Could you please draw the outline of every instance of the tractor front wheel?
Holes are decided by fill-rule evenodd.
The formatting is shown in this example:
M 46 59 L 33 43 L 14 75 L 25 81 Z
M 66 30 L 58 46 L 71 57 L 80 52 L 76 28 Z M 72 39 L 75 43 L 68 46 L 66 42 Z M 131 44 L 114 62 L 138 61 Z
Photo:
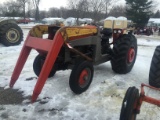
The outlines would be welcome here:
M 93 75 L 93 66 L 91 62 L 85 61 L 80 61 L 82 62 L 78 62 L 73 68 L 70 76 L 69 83 L 70 87 L 73 92 L 77 94 L 81 94 L 83 92 L 87 90 L 90 85 L 92 81 Z
M 45 56 L 39 55 L 37 55 L 33 63 L 33 67 L 34 73 L 38 76 L 39 76 L 43 66 L 45 60 Z M 57 64 L 55 63 L 48 77 L 51 78 L 49 77 L 53 77 L 56 72 L 57 68 Z
M 114 71 L 117 73 L 121 74 L 125 74 L 129 72 L 130 72 L 135 62 L 137 54 L 137 39 L 132 35 L 127 34 L 129 35 L 124 35 L 117 39 L 114 44 L 113 49 L 113 53 L 111 61 L 112 69 Z
M 136 112 L 136 107 L 138 102 L 139 96 L 139 90 L 137 88 L 133 87 L 129 87 L 127 91 L 123 100 L 122 107 L 121 106 L 120 120 L 136 120 L 136 116 L 138 112 L 137 110 Z
M 160 63 L 160 46 L 157 46 L 154 52 L 151 63 L 149 75 L 149 83 L 150 85 L 155 87 L 160 88 L 160 65 L 159 67 Z

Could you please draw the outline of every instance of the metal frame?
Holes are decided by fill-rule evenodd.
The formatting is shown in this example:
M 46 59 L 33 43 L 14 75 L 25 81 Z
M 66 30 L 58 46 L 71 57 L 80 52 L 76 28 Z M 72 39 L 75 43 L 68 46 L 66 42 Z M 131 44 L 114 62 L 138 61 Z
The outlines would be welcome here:
M 34 49 L 41 54 L 45 54 L 46 58 L 39 76 L 33 92 L 32 99 L 32 103 L 36 100 L 38 96 L 41 92 L 50 72 L 59 54 L 62 47 L 65 46 L 65 62 L 71 60 L 70 55 L 71 52 L 75 52 L 74 53 L 91 62 L 96 65 L 107 61 L 111 58 L 109 54 L 101 54 L 101 40 L 100 36 L 98 32 L 99 32 L 96 26 L 84 26 L 82 27 L 78 26 L 66 27 L 62 27 L 43 25 L 40 25 L 33 27 L 30 31 L 24 44 L 17 62 L 12 75 L 10 82 L 10 87 L 13 87 L 19 76 L 30 53 L 32 49 Z M 94 51 L 92 58 L 91 58 L 85 54 L 78 50 L 73 47 L 77 46 L 81 46 L 82 45 L 93 45 L 95 46 L 93 51 Z M 44 34 L 48 34 L 48 39 L 46 39 L 42 38 Z M 123 29 L 122 32 L 116 36 L 116 38 L 121 34 L 123 34 Z M 113 35 L 113 39 L 115 39 L 114 33 Z
M 87 39 L 90 39 L 90 42 L 94 41 L 93 44 L 97 45 L 95 37 L 90 37 L 92 36 L 96 36 L 98 31 L 97 29 L 98 28 L 94 26 L 76 27 L 64 27 L 57 29 L 57 27 L 56 26 L 40 25 L 38 26 L 36 26 L 31 29 L 24 44 L 22 49 L 15 67 L 10 81 L 10 87 L 13 87 L 18 78 L 31 51 L 33 49 L 37 50 L 40 53 L 46 54 L 46 58 L 43 66 L 39 76 L 33 92 L 32 98 L 32 102 L 34 102 L 37 98 L 39 94 L 40 94 L 45 83 L 52 68 L 61 49 L 63 45 L 66 45 L 70 51 L 74 52 L 89 60 L 92 60 L 92 58 L 90 58 L 85 55 L 71 46 L 70 47 L 69 43 L 73 43 L 75 45 L 78 43 L 74 42 L 76 43 L 72 42 L 75 41 L 79 39 L 83 39 L 83 41 Z M 46 33 L 50 34 L 47 36 L 51 39 L 44 39 L 42 38 L 43 34 L 47 34 Z M 52 27 L 52 32 L 49 31 L 49 27 Z M 85 42 L 84 44 L 91 44 L 89 43 Z M 51 35 L 52 33 L 53 32 L 54 35 Z M 94 55 L 97 57 L 100 57 L 96 55 Z
M 145 102 L 159 106 L 160 106 L 160 100 L 158 100 L 149 96 L 146 96 L 145 94 L 144 87 L 146 87 L 156 90 L 160 91 L 160 89 L 158 88 L 153 87 L 149 85 L 143 84 L 142 82 L 141 87 L 141 89 L 140 96 L 136 104 L 136 112 L 139 113 L 140 113 L 140 109 L 143 102 Z

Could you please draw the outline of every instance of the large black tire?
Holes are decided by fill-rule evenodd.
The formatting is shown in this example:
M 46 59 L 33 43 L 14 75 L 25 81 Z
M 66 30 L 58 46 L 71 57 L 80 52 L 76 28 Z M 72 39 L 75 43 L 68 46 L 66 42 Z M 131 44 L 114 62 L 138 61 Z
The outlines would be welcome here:
M 154 52 L 151 63 L 150 67 L 149 78 L 149 83 L 150 85 L 155 87 L 160 88 L 160 46 L 157 46 Z
M 137 53 L 137 38 L 136 40 L 135 36 L 127 34 L 128 35 L 123 35 L 115 41 L 113 48 L 113 53 L 111 61 L 112 69 L 114 71 L 117 73 L 121 74 L 125 74 L 129 72 L 130 72 L 134 65 L 136 59 Z
M 90 85 L 91 84 L 94 72 L 93 66 L 91 62 L 87 61 L 83 61 L 76 63 L 72 70 L 69 81 L 69 84 L 72 91 L 77 94 L 81 94 L 83 92 L 87 90 Z
M 42 68 L 45 60 L 45 56 L 37 55 L 33 63 L 33 67 L 34 73 L 38 76 L 39 76 Z M 54 66 L 51 71 L 48 77 L 49 77 L 49 78 L 54 76 L 57 70 L 57 66 L 58 67 L 56 63 L 55 62 Z
M 10 23 L 2 25 L 0 27 L 0 39 L 1 43 L 5 45 L 6 46 L 10 46 L 19 45 L 23 39 L 23 33 L 21 29 L 17 24 L 13 23 Z
M 138 111 L 136 111 L 136 107 L 138 103 L 139 95 L 139 90 L 137 88 L 133 87 L 129 87 L 126 93 L 122 103 L 121 111 L 120 116 L 120 120 L 135 120 L 136 118 L 137 113 L 138 115 Z

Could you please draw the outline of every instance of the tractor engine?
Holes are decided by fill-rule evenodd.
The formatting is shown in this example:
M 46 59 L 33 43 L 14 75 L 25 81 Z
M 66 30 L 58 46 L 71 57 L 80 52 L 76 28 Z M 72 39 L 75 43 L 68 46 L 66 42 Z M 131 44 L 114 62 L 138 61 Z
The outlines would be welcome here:
M 102 51 L 101 49 L 102 54 L 104 54 L 108 53 L 110 49 L 109 38 L 111 38 L 112 34 L 112 29 L 108 28 L 104 28 L 101 32 L 102 36 L 101 38 L 103 40 L 101 41 Z

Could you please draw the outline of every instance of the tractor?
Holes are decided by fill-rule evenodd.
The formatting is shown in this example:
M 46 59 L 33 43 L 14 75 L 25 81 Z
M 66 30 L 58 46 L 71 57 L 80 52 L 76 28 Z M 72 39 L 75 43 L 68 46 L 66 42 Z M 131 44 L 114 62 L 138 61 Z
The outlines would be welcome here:
M 10 46 L 19 45 L 23 39 L 23 33 L 21 29 L 17 24 L 15 20 L 10 19 L 6 19 L 0 18 L 0 43 L 1 43 L 6 46 Z
M 38 77 L 38 80 L 35 86 L 32 97 L 32 102 L 36 101 L 36 100 L 42 89 L 48 77 L 53 77 L 58 70 L 63 70 L 70 69 L 72 70 L 70 76 L 69 81 L 69 85 L 72 91 L 77 94 L 80 94 L 87 90 L 91 84 L 94 73 L 94 65 L 98 65 L 105 62 L 110 61 L 112 66 L 112 70 L 117 73 L 121 74 L 125 74 L 131 71 L 134 65 L 136 59 L 137 51 L 137 39 L 131 33 L 126 31 L 127 24 L 127 20 L 106 20 L 104 23 L 104 27 L 101 31 L 97 26 L 90 25 L 82 26 L 64 26 L 64 27 L 49 25 L 40 25 L 33 27 L 30 31 L 21 51 L 19 58 L 13 72 L 10 83 L 10 87 L 14 87 L 13 86 L 17 80 L 30 53 L 31 49 L 36 50 L 39 54 L 35 58 L 33 64 L 33 70 Z M 44 38 L 43 34 L 47 34 L 47 38 Z

